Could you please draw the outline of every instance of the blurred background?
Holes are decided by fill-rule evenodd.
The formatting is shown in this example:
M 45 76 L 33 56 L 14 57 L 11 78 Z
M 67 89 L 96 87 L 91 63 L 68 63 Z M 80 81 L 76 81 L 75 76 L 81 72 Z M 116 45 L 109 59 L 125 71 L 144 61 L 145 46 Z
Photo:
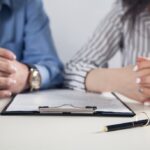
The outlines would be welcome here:
M 54 40 L 58 53 L 60 57 L 64 63 L 70 60 L 73 55 L 84 45 L 91 36 L 96 28 L 100 22 L 110 10 L 115 0 L 63 0 L 43 0 L 45 9 L 47 13 L 50 18 L 50 25 L 51 27 Z M 113 67 L 119 67 L 120 65 L 120 53 L 118 53 L 110 62 L 110 66 Z

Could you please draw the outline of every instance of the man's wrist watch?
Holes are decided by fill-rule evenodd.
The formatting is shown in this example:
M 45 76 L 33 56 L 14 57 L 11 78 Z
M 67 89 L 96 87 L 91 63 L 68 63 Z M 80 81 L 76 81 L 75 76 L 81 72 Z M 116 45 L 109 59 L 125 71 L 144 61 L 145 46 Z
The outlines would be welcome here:
M 39 72 L 37 68 L 35 67 L 29 66 L 29 73 L 30 71 L 29 76 L 29 85 L 30 91 L 35 91 L 40 89 L 41 85 L 41 77 Z

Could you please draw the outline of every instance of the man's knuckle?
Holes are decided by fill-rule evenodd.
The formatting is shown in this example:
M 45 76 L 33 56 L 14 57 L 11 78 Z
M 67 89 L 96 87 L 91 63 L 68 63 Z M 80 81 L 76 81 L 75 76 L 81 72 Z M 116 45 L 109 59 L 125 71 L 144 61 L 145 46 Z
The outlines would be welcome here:
M 6 67 L 9 68 L 10 68 L 11 64 L 9 61 L 6 61 Z
M 6 64 L 6 69 L 9 71 L 13 70 L 12 69 L 11 63 L 8 61 Z
M 5 91 L 0 91 L 0 97 L 3 98 L 7 97 L 8 95 L 9 94 Z
M 6 85 L 6 87 L 10 87 L 11 85 L 11 80 L 10 79 L 6 79 L 5 81 Z
M 5 92 L 0 92 L 0 97 L 3 98 L 5 94 L 3 93 Z

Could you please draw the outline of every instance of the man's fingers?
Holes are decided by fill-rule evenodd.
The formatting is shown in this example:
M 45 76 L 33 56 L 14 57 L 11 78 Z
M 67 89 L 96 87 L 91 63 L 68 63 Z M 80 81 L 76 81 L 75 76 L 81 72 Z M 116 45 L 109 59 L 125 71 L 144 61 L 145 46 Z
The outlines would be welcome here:
M 11 61 L 4 59 L 0 59 L 0 72 L 3 72 L 7 74 L 11 74 L 16 72 L 17 70 L 15 66 L 11 63 Z
M 6 49 L 2 48 L 0 48 L 0 57 L 5 58 L 11 60 L 16 60 L 16 55 L 12 52 Z
M 7 77 L 7 78 L 11 75 L 3 72 L 0 72 L 0 77 Z
M 12 93 L 10 91 L 4 90 L 0 90 L 0 98 L 6 98 L 12 96 Z
M 0 88 L 1 90 L 8 89 L 9 89 L 16 84 L 16 81 L 10 78 L 8 78 L 0 77 Z

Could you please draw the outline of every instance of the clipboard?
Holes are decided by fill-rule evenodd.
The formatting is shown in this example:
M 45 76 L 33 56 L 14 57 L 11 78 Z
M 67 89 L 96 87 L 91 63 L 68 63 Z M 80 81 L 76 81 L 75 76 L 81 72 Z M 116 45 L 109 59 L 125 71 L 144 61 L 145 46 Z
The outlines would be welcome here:
M 104 95 L 98 94 L 89 93 L 76 91 L 64 89 L 60 90 L 61 89 L 57 90 L 48 90 L 39 92 L 29 93 L 19 94 L 12 98 L 12 99 L 9 104 L 5 107 L 1 113 L 1 115 L 35 115 L 62 116 L 107 116 L 126 117 L 132 117 L 136 114 L 114 93 L 109 93 L 109 96 L 105 94 Z

